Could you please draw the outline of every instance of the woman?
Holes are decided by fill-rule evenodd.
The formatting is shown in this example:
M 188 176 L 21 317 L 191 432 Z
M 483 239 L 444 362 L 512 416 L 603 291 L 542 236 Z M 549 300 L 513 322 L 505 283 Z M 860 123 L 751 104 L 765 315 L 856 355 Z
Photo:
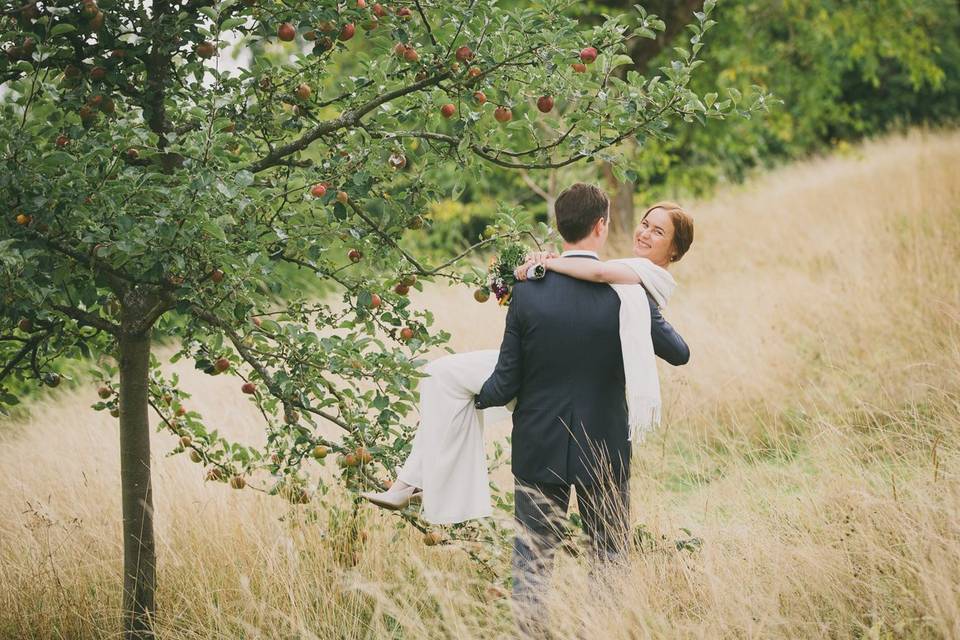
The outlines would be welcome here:
M 482 429 L 482 413 L 474 408 L 472 399 L 495 368 L 499 350 L 484 350 L 442 357 L 428 364 L 420 388 L 421 421 L 409 457 L 389 490 L 378 493 L 363 493 L 363 497 L 384 508 L 401 510 L 412 501 L 423 500 L 423 518 L 435 524 L 449 524 L 492 515 Z M 668 300 L 676 284 L 666 269 L 688 251 L 693 239 L 693 220 L 678 204 L 661 201 L 645 212 L 634 234 L 633 250 L 635 258 L 605 262 L 561 257 L 548 253 L 533 254 L 516 272 L 518 280 L 524 280 L 530 267 L 539 263 L 549 270 L 578 279 L 611 284 L 616 289 L 640 283 L 656 304 L 647 307 L 646 296 L 621 295 L 621 326 L 628 326 L 630 314 L 650 314 L 650 321 L 667 324 L 658 311 Z M 655 397 L 641 400 L 631 392 L 631 382 L 641 383 L 644 376 L 656 375 L 653 365 L 636 363 L 627 333 L 621 331 L 632 440 L 655 426 L 659 419 L 659 386 L 654 378 Z M 664 356 L 654 343 L 654 351 L 673 364 L 685 364 L 690 352 Z M 646 334 L 646 350 L 650 351 L 650 339 Z

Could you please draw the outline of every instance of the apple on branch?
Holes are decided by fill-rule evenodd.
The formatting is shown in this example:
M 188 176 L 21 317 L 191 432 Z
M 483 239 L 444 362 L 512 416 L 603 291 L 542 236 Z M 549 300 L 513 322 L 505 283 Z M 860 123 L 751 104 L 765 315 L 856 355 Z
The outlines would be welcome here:
M 294 26 L 287 22 L 283 22 L 278 28 L 277 35 L 280 40 L 289 42 L 294 40 L 296 35 L 296 30 Z
M 498 122 L 503 123 L 509 122 L 512 118 L 512 111 L 508 107 L 500 105 L 502 106 L 498 106 L 494 112 L 494 117 Z

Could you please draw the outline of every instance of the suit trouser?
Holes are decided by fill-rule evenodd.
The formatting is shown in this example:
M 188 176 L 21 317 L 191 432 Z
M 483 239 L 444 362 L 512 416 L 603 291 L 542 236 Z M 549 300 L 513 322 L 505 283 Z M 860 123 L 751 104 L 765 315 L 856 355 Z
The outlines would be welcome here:
M 570 500 L 570 485 L 531 483 L 515 478 L 515 518 L 522 529 L 514 539 L 513 556 L 513 596 L 519 621 L 522 627 L 535 616 L 542 617 L 541 606 L 546 593 L 556 550 L 564 538 L 564 524 Z M 600 563 L 625 562 L 629 539 L 629 481 L 625 478 L 611 484 L 575 485 L 579 510 L 590 541 L 592 560 Z

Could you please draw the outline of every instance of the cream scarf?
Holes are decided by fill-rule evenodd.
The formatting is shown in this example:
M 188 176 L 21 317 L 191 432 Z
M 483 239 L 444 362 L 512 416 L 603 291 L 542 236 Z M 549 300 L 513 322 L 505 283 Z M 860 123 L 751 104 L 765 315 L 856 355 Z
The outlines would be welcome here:
M 626 387 L 626 396 L 629 419 L 629 440 L 636 444 L 643 441 L 646 434 L 652 431 L 659 425 L 661 416 L 661 399 L 659 382 L 651 336 L 651 320 L 647 292 L 652 296 L 659 307 L 665 306 L 676 286 L 676 282 L 668 271 L 645 258 L 631 258 L 614 260 L 630 267 L 638 274 L 642 286 L 623 284 L 610 285 L 621 298 L 620 317 L 620 332 Z

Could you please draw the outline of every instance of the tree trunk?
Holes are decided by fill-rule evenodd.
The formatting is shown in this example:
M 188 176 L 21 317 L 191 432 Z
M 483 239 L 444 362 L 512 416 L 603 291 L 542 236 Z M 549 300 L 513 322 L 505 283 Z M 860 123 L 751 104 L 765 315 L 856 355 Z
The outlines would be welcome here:
M 123 333 L 119 340 L 120 363 L 120 440 L 124 561 L 124 639 L 129 640 L 153 639 L 152 622 L 155 611 L 155 576 L 156 566 L 150 462 L 150 432 L 148 416 L 148 379 L 150 348 L 150 329 L 142 333 Z
M 612 165 L 607 162 L 602 162 L 601 167 L 610 199 L 610 234 L 616 238 L 628 238 L 632 236 L 634 225 L 634 208 L 633 197 L 635 189 L 635 183 L 630 181 L 619 182 L 612 171 Z

